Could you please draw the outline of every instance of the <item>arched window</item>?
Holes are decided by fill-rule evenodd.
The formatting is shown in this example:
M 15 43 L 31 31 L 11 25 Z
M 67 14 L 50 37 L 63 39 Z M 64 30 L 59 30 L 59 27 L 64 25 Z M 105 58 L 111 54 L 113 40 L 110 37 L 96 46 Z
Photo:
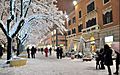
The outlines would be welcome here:
M 107 24 L 112 22 L 113 21 L 112 16 L 112 11 L 108 12 L 107 11 L 104 15 L 103 13 L 103 24 Z

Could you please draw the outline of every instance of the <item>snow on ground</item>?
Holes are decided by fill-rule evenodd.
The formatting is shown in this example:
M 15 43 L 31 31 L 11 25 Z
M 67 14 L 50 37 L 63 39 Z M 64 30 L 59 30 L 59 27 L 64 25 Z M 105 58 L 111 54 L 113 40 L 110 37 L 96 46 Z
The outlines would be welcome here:
M 27 65 L 19 67 L 10 67 L 0 68 L 0 75 L 107 75 L 107 69 L 105 70 L 96 70 L 95 67 L 95 61 L 93 60 L 89 62 L 84 62 L 80 59 L 73 59 L 73 60 L 69 58 L 57 59 L 56 58 L 54 55 L 52 56 L 47 57 L 47 58 L 42 55 L 41 53 L 37 53 L 36 57 L 35 59 L 29 58 L 31 59 L 28 59 Z M 112 66 L 112 72 L 116 71 L 115 70 L 115 66 Z

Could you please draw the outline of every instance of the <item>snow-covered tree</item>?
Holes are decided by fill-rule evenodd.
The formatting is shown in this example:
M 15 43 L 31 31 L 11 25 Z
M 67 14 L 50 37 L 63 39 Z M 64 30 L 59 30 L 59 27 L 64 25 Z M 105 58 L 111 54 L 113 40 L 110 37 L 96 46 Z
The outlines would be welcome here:
M 7 44 L 8 42 L 7 49 L 7 59 L 8 61 L 11 57 L 11 47 L 12 39 L 17 35 L 21 42 L 25 43 L 25 41 L 32 41 L 34 40 L 30 40 L 36 38 L 38 41 L 38 39 L 43 37 L 46 34 L 51 31 L 55 28 L 56 28 L 61 32 L 65 30 L 64 23 L 64 14 L 60 11 L 58 11 L 58 9 L 54 3 L 57 0 L 8 0 L 3 0 L 2 7 L 3 7 L 1 15 L 0 26 L 0 27 L 4 33 L 7 39 Z M 8 18 L 3 20 L 3 17 L 5 16 Z M 6 2 L 8 6 L 5 5 Z M 26 37 L 30 37 L 28 38 L 26 40 Z M 7 11 L 7 12 L 5 11 L 6 9 Z M 35 42 L 37 42 L 37 41 L 33 41 Z M 6 8 L 7 7 L 9 8 Z

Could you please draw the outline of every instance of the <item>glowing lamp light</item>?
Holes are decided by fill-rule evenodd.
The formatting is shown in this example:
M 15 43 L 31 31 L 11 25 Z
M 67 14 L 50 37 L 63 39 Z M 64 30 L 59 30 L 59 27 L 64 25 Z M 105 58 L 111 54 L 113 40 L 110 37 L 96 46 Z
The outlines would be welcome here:
M 68 15 L 65 15 L 65 18 L 68 18 Z
M 75 0 L 73 2 L 74 7 L 76 4 L 77 6 L 77 1 Z

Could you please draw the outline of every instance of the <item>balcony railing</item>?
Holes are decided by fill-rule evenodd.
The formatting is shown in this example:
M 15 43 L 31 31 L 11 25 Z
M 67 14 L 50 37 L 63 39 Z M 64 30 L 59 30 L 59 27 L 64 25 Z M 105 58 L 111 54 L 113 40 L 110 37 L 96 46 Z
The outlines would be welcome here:
M 93 26 L 92 26 L 88 28 L 82 29 L 82 33 L 85 34 L 93 32 L 99 32 L 100 28 L 99 29 L 99 25 L 95 25 Z

